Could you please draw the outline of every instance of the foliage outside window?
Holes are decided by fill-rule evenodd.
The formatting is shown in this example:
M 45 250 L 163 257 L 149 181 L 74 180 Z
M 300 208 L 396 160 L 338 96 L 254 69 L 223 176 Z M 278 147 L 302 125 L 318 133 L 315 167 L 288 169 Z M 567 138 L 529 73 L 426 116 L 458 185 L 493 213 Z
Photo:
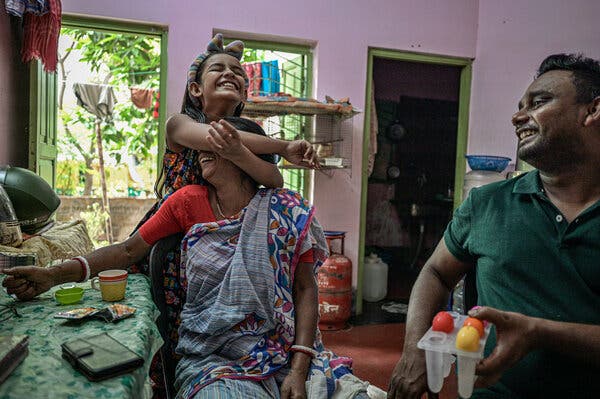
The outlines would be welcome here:
M 56 189 L 59 194 L 68 195 L 100 196 L 98 154 L 95 139 L 96 117 L 76 104 L 73 92 L 73 82 L 105 84 L 113 87 L 117 98 L 111 119 L 101 121 L 102 144 L 106 166 L 105 171 L 109 196 L 127 196 L 152 195 L 152 188 L 156 175 L 156 166 L 158 119 L 157 110 L 153 108 L 157 97 L 152 98 L 152 108 L 138 109 L 130 100 L 130 87 L 148 89 L 158 93 L 160 73 L 160 39 L 156 37 L 63 27 L 60 35 L 58 77 L 58 136 L 59 148 L 58 155 Z

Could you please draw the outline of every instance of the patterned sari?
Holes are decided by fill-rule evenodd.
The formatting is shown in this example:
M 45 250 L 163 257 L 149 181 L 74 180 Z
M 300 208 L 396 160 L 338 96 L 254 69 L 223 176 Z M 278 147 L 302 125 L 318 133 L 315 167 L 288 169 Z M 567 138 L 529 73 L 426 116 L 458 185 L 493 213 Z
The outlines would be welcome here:
M 295 311 L 292 292 L 294 274 L 301 253 L 312 247 L 315 261 L 313 269 L 314 274 L 328 255 L 322 230 L 313 217 L 313 208 L 297 193 L 284 189 L 261 189 L 242 212 L 239 218 L 195 225 L 190 230 L 182 242 L 181 285 L 188 295 L 182 311 L 177 352 L 183 356 L 178 365 L 176 386 L 183 398 L 191 398 L 202 388 L 221 378 L 260 380 L 274 376 L 281 382 L 287 373 L 290 354 L 289 350 L 295 339 Z M 319 397 L 331 396 L 336 387 L 335 380 L 351 372 L 351 359 L 336 356 L 324 349 L 318 331 L 314 347 L 320 354 L 312 361 L 309 379 L 319 383 L 318 393 Z

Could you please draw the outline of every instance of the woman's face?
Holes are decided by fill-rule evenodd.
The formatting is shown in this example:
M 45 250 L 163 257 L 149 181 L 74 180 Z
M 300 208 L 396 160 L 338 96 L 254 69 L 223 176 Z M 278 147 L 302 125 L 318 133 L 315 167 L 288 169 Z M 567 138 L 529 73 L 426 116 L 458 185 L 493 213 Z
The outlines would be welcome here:
M 199 83 L 193 83 L 190 87 L 192 94 L 199 97 L 204 109 L 219 106 L 230 105 L 234 108 L 246 99 L 246 74 L 240 63 L 235 57 L 224 53 L 210 56 L 204 63 Z
M 235 184 L 240 184 L 241 182 L 242 171 L 234 164 L 228 160 L 219 156 L 220 155 L 207 151 L 200 151 L 198 157 L 198 161 L 200 165 L 202 173 L 202 177 L 208 182 L 213 184 L 220 181 L 226 181 Z

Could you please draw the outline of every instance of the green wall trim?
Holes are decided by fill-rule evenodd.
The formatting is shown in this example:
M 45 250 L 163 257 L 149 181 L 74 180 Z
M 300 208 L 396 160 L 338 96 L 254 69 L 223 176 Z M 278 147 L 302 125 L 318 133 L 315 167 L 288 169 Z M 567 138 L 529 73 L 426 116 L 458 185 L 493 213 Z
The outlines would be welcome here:
M 365 103 L 365 113 L 363 135 L 363 148 L 361 170 L 361 191 L 359 237 L 356 302 L 356 314 L 362 314 L 362 285 L 364 269 L 364 251 L 366 231 L 366 221 L 368 178 L 368 164 L 370 123 L 371 118 L 370 111 L 372 104 L 371 97 L 373 66 L 374 58 L 383 58 L 402 61 L 424 63 L 462 67 L 460 77 L 459 104 L 457 134 L 457 143 L 454 196 L 454 208 L 461 202 L 463 182 L 465 170 L 465 164 L 464 157 L 467 145 L 468 135 L 469 107 L 472 66 L 472 59 L 426 54 L 376 48 L 369 48 L 368 52 Z
M 78 14 L 62 14 L 62 24 L 67 25 L 71 27 L 83 29 L 89 29 L 99 31 L 131 33 L 160 36 L 164 32 L 168 32 L 168 26 L 166 25 L 143 22 L 128 20 L 105 18 Z

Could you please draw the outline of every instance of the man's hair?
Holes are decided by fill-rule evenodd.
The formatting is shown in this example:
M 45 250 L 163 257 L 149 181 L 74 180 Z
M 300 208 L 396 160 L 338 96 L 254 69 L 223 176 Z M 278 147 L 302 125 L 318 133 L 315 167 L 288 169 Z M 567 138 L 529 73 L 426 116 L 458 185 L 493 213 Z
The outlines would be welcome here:
M 577 99 L 578 103 L 588 103 L 600 96 L 600 63 L 596 60 L 586 57 L 581 54 L 562 54 L 549 55 L 540 65 L 536 74 L 536 78 L 547 72 L 554 70 L 564 70 L 572 72 L 572 81 L 576 89 Z

